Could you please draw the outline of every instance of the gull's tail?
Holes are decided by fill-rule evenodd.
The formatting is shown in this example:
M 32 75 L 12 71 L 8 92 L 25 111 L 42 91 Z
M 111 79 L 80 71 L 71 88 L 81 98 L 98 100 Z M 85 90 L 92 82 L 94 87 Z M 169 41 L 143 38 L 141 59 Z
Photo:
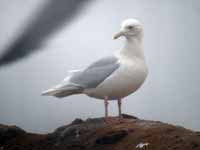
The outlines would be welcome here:
M 81 87 L 73 85 L 64 85 L 66 86 L 60 85 L 55 86 L 57 87 L 51 88 L 43 92 L 42 93 L 43 96 L 54 96 L 60 98 L 68 96 L 75 94 L 80 94 L 83 90 Z

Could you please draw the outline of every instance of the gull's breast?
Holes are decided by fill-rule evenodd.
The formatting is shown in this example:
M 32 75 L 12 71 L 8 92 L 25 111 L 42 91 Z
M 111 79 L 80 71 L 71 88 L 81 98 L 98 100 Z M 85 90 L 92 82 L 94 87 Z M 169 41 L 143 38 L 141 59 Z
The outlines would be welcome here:
M 114 72 L 106 79 L 99 85 L 96 88 L 84 90 L 86 91 L 83 92 L 89 96 L 101 99 L 104 99 L 105 96 L 108 96 L 109 100 L 114 100 L 125 97 L 134 92 L 140 87 L 146 78 L 146 77 L 148 73 L 147 67 L 144 61 L 145 60 L 137 59 L 133 60 L 121 60 L 120 63 L 120 67 Z

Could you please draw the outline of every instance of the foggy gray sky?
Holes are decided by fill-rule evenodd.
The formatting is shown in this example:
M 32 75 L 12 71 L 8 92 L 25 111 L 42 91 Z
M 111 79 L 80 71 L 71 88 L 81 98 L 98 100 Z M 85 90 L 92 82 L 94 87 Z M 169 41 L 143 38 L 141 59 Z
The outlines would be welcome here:
M 30 57 L 11 66 L 0 69 L 0 123 L 9 124 L 14 124 L 32 132 L 49 132 L 53 130 L 57 127 L 70 122 L 76 118 L 100 117 L 104 115 L 104 106 L 103 101 L 98 100 L 82 95 L 73 96 L 62 99 L 57 99 L 53 97 L 44 97 L 40 96 L 42 91 L 60 82 L 67 75 L 67 70 L 85 67 L 90 63 L 101 57 L 111 54 L 120 48 L 123 42 L 123 39 L 112 41 L 112 34 L 118 31 L 121 21 L 127 18 L 136 18 L 143 22 L 145 30 L 145 38 L 144 43 L 146 60 L 149 67 L 149 74 L 147 80 L 140 90 L 124 99 L 122 108 L 124 113 L 126 113 L 150 120 L 158 120 L 179 125 L 196 130 L 200 130 L 200 90 L 200 71 L 199 66 L 200 46 L 199 42 L 200 36 L 200 2 L 197 0 L 171 0 L 167 1 L 161 0 L 129 0 L 123 1 L 107 0 L 102 0 L 93 3 L 86 11 L 71 24 L 54 35 L 45 45 L 42 49 L 44 50 L 35 54 Z M 30 0 L 26 1 L 22 0 L 2 0 L 0 3 L 0 18 L 1 22 L 0 33 L 0 54 L 2 48 L 9 43 L 12 38 L 20 31 L 21 27 L 31 14 L 40 4 L 40 0 Z M 110 102 L 109 108 L 110 114 L 117 115 L 117 102 Z

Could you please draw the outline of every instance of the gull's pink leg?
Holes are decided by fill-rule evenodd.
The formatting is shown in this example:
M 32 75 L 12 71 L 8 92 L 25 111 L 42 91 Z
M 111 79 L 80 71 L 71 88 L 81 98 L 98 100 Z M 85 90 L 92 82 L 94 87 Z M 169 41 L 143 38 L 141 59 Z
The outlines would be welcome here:
M 112 124 L 121 123 L 125 122 L 125 121 L 122 116 L 121 111 L 121 106 L 122 102 L 121 104 L 121 99 L 118 99 L 118 105 L 119 113 L 119 117 L 109 117 L 108 114 L 108 103 L 109 105 L 108 100 L 108 96 L 105 96 L 104 98 L 105 112 L 105 122 L 108 124 Z
M 105 118 L 109 117 L 108 116 L 108 103 L 109 105 L 108 100 L 108 96 L 105 96 L 104 100 L 105 110 Z
M 119 115 L 119 117 L 109 117 L 108 114 L 108 103 L 109 105 L 108 101 L 108 97 L 106 95 L 104 99 L 105 111 L 105 121 L 107 124 L 111 124 L 122 123 L 123 121 L 123 119 L 121 113 L 121 99 L 118 100 Z
M 122 118 L 121 109 L 121 103 L 122 105 L 121 99 L 118 99 L 118 106 L 119 114 L 119 118 Z
M 108 124 L 112 124 L 113 122 L 113 117 L 109 117 L 108 114 L 108 103 L 109 105 L 108 100 L 108 96 L 105 96 L 104 100 L 105 110 L 105 122 Z
M 126 119 L 123 118 L 121 111 L 122 99 L 118 99 L 118 105 L 119 115 L 118 119 L 119 117 L 119 122 L 122 123 L 126 122 Z

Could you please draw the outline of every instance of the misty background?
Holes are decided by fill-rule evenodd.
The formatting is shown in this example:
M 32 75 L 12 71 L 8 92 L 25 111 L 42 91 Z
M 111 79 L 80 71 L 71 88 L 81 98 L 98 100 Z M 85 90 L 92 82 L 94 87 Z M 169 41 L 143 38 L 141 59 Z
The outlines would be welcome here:
M 77 69 L 85 67 L 95 60 L 113 53 L 121 48 L 124 39 L 116 40 L 112 40 L 112 35 L 118 31 L 120 27 L 120 23 L 127 18 L 135 18 L 140 20 L 144 25 L 145 34 L 144 41 L 144 48 L 146 60 L 149 68 L 149 74 L 143 86 L 135 93 L 125 98 L 122 104 L 122 112 L 137 116 L 137 117 L 150 120 L 157 120 L 183 126 L 190 129 L 196 130 L 200 130 L 200 83 L 200 62 L 199 58 L 200 54 L 200 46 L 199 42 L 200 36 L 200 2 L 197 0 L 171 0 L 167 1 L 161 0 L 129 0 L 123 1 L 108 0 L 96 0 L 86 6 L 82 12 L 68 25 L 63 27 L 50 38 L 38 52 L 23 60 L 6 67 L 0 68 L 0 123 L 20 126 L 27 131 L 44 133 L 49 132 L 62 125 L 69 123 L 76 118 L 100 117 L 104 115 L 104 105 L 103 101 L 94 99 L 83 95 L 78 95 L 60 99 L 52 97 L 42 97 L 41 92 L 58 83 L 66 76 L 68 70 L 73 69 Z M 42 3 L 40 0 L 0 0 L 0 55 L 5 47 L 19 34 L 34 12 L 36 12 Z M 109 103 L 109 113 L 112 115 L 117 115 L 117 102 L 113 101 Z

